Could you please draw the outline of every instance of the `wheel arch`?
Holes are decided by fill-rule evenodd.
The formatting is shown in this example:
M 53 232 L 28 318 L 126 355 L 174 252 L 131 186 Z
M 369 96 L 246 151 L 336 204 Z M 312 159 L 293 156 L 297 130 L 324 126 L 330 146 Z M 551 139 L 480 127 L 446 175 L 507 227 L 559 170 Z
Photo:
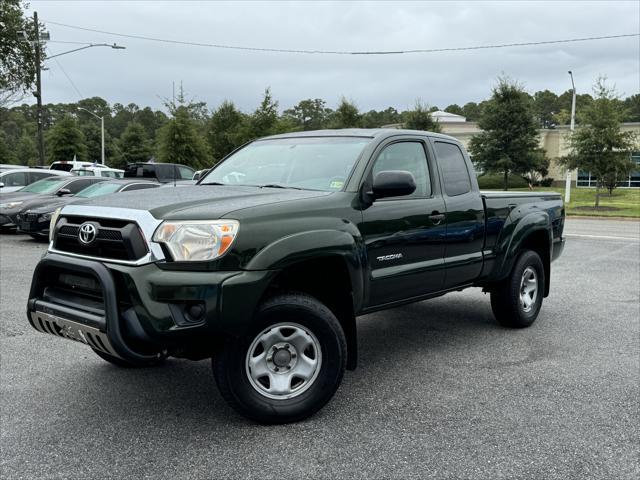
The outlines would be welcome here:
M 519 220 L 510 235 L 508 245 L 504 250 L 504 258 L 497 272 L 496 280 L 500 280 L 506 278 L 511 271 L 519 255 L 525 248 L 536 252 L 540 257 L 544 266 L 545 282 L 544 297 L 549 296 L 550 286 L 550 271 L 552 240 L 552 232 L 550 219 L 547 213 L 539 211 L 526 215 Z

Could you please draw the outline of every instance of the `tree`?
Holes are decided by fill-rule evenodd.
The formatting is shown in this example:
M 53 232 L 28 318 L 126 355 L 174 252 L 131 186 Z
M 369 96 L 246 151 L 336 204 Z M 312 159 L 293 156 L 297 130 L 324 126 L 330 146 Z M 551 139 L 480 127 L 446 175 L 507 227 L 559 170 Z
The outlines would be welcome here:
M 640 122 L 640 94 L 636 94 L 630 97 L 629 97 L 624 100 L 624 106 L 625 110 L 624 117 L 623 121 L 628 122 Z
M 78 125 L 77 121 L 74 117 L 67 115 L 55 123 L 48 133 L 46 138 L 47 144 L 47 151 L 50 162 L 61 161 L 71 161 L 75 155 L 78 160 L 86 160 L 86 153 L 87 154 L 84 135 Z
M 404 119 L 404 124 L 405 128 L 416 130 L 421 130 L 435 132 L 440 132 L 441 130 L 440 126 L 437 121 L 434 120 L 431 114 L 431 110 L 419 101 L 417 101 L 413 110 L 410 110 L 403 113 Z
M 147 162 L 152 155 L 152 149 L 149 143 L 144 127 L 140 124 L 136 122 L 131 122 L 126 128 L 119 140 L 119 163 L 122 168 L 130 163 L 143 162 Z
M 278 121 L 278 102 L 273 99 L 270 88 L 266 88 L 264 92 L 262 101 L 258 107 L 250 117 L 248 123 L 248 129 L 245 133 L 246 137 L 245 140 L 257 138 L 275 133 L 275 129 Z
M 346 98 L 342 97 L 340 104 L 332 116 L 331 124 L 333 128 L 354 128 L 360 126 L 361 116 L 357 108 L 354 103 L 347 100 Z
M 536 92 L 533 97 L 534 111 L 540 127 L 543 128 L 553 128 L 556 124 L 555 119 L 555 115 L 558 111 L 558 96 L 554 93 L 548 90 Z
M 26 4 L 20 0 L 1 0 L 0 5 L 0 102 L 0 106 L 8 104 L 20 99 L 22 93 L 27 92 L 35 82 L 36 67 L 34 47 L 28 42 L 22 41 L 20 32 L 24 32 L 28 39 L 33 39 L 40 34 L 40 29 L 36 32 L 32 21 L 24 16 L 23 8 L 26 8 Z M 44 59 L 44 50 L 41 55 Z
M 443 110 L 446 112 L 458 115 L 465 116 L 463 108 L 456 104 L 453 104 L 448 106 Z
M 621 132 L 620 125 L 623 114 L 618 108 L 616 90 L 606 85 L 606 78 L 602 77 L 597 79 L 593 89 L 596 98 L 582 113 L 585 125 L 574 131 L 569 138 L 570 154 L 560 159 L 560 163 L 571 169 L 578 168 L 589 172 L 596 177 L 596 185 L 595 208 L 599 208 L 600 187 L 608 185 L 611 194 L 616 182 L 636 168 L 629 156 L 637 144 L 637 139 L 632 132 Z
M 502 173 L 504 190 L 508 189 L 508 174 L 518 174 L 523 175 L 529 172 L 539 170 L 548 162 L 544 154 L 538 147 L 538 130 L 529 95 L 524 91 L 520 85 L 505 78 L 500 78 L 497 85 L 493 88 L 491 100 L 485 105 L 482 117 L 479 122 L 479 127 L 484 131 L 470 139 L 469 150 L 474 160 L 483 171 L 491 173 Z
M 206 143 L 198 130 L 197 124 L 192 115 L 191 103 L 187 102 L 181 88 L 176 102 L 166 102 L 167 107 L 173 117 L 158 131 L 158 154 L 160 161 L 165 162 L 189 165 L 197 169 L 210 167 L 210 160 Z
M 15 155 L 13 151 L 8 144 L 5 132 L 0 129 L 0 163 L 11 164 L 16 164 L 16 159 Z
M 324 100 L 316 98 L 317 99 L 308 99 L 300 101 L 297 105 L 283 112 L 284 116 L 293 119 L 297 125 L 301 127 L 302 130 L 315 130 L 324 128 L 327 121 L 329 111 L 326 107 L 326 103 Z
M 467 120 L 468 121 L 478 121 L 481 116 L 481 110 L 478 104 L 474 102 L 468 102 L 462 107 L 463 113 Z
M 16 151 L 16 155 L 17 163 L 24 165 L 33 166 L 37 165 L 38 161 L 38 152 L 36 146 L 35 139 L 27 134 L 23 134 L 20 138 L 17 144 Z
M 232 102 L 225 100 L 212 114 L 207 123 L 206 132 L 206 138 L 214 161 L 216 162 L 220 160 L 236 148 L 241 145 L 242 137 L 242 133 L 241 129 L 245 120 L 243 114 L 235 106 Z

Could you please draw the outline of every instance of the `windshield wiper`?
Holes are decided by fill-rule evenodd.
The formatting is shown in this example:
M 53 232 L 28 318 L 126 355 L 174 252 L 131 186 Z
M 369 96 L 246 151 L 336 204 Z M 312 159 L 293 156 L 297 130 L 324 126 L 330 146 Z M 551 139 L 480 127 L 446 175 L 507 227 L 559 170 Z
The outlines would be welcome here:
M 303 190 L 305 189 L 299 187 L 287 186 L 273 183 L 271 184 L 266 184 L 257 186 L 260 188 L 273 188 L 288 189 Z
M 199 185 L 206 185 L 221 186 L 225 186 L 229 184 L 218 182 L 205 182 L 207 183 L 202 183 Z

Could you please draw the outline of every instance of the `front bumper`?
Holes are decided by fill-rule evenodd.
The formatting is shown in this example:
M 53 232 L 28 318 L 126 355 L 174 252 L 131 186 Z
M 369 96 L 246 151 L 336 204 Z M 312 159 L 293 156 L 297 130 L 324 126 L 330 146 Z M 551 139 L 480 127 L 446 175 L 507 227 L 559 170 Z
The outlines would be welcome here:
M 48 236 L 49 232 L 49 220 L 39 221 L 37 219 L 29 220 L 23 215 L 18 215 L 16 219 L 18 230 L 25 233 L 32 234 L 36 234 L 44 236 Z
M 34 273 L 27 308 L 28 321 L 39 331 L 82 342 L 93 348 L 135 363 L 143 363 L 153 359 L 162 351 L 189 356 L 206 356 L 213 352 L 216 342 L 226 336 L 241 336 L 248 327 L 258 304 L 276 271 L 197 272 L 160 269 L 155 263 L 138 266 L 113 264 L 49 253 L 41 259 Z

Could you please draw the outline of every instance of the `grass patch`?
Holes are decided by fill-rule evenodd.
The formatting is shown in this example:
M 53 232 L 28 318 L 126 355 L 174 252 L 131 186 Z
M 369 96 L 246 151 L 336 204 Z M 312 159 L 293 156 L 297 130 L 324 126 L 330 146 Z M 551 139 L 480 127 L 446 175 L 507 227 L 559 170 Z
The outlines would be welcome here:
M 595 188 L 578 188 L 574 186 L 571 189 L 571 200 L 566 209 L 567 215 L 595 216 L 640 218 L 640 188 L 615 189 L 610 197 L 605 189 L 601 189 L 600 202 L 600 208 L 596 210 L 593 207 L 595 203 Z M 551 191 L 561 193 L 564 200 L 564 187 L 536 187 L 532 191 Z

